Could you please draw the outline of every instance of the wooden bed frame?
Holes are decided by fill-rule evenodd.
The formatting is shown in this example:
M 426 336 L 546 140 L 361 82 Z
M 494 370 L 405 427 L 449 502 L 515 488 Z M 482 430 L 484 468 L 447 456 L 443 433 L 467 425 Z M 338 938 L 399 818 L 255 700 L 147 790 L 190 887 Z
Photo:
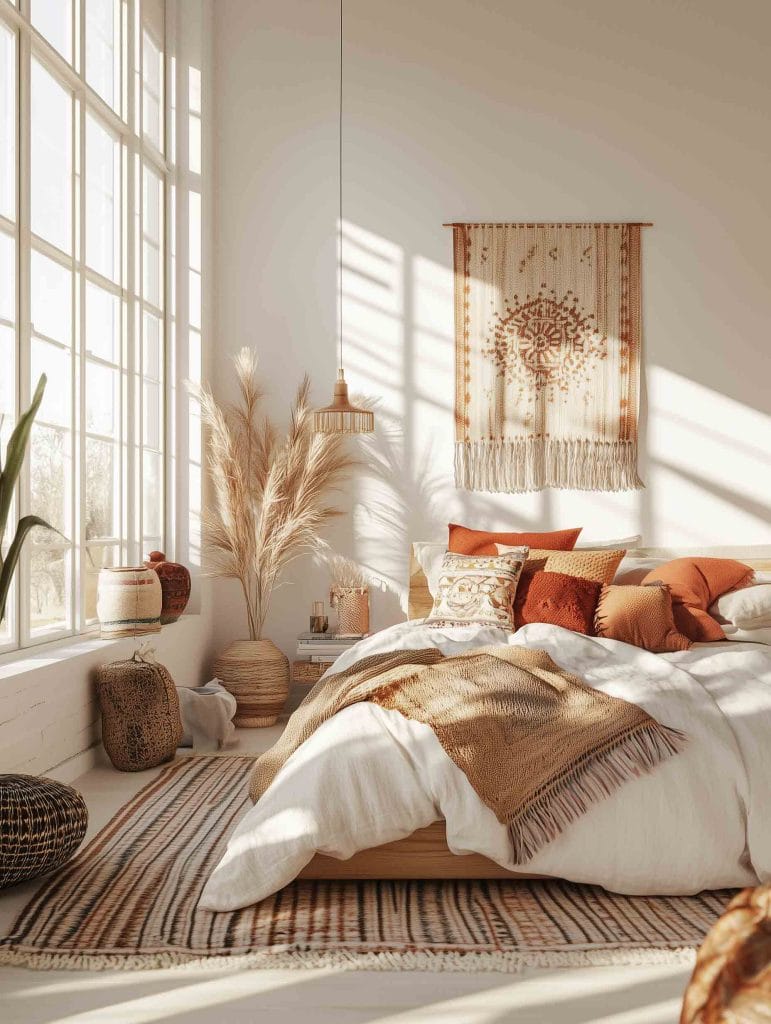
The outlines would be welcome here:
M 415 832 L 407 838 L 359 852 L 346 861 L 317 853 L 297 877 L 304 879 L 350 880 L 380 879 L 533 879 L 547 876 L 508 871 L 480 854 L 454 855 L 447 846 L 445 824 L 443 820 Z M 687 556 L 725 557 L 738 559 L 758 570 L 771 571 L 771 546 L 690 549 L 650 548 L 629 550 L 627 554 L 632 557 L 661 557 L 669 559 Z M 410 555 L 409 618 L 421 618 L 429 614 L 433 603 L 426 577 L 411 548 Z
M 377 879 L 532 879 L 546 876 L 508 871 L 480 854 L 455 855 L 447 847 L 445 821 L 439 821 L 413 833 L 407 838 L 359 852 L 346 861 L 316 853 L 312 860 L 297 876 L 304 879 L 352 880 Z

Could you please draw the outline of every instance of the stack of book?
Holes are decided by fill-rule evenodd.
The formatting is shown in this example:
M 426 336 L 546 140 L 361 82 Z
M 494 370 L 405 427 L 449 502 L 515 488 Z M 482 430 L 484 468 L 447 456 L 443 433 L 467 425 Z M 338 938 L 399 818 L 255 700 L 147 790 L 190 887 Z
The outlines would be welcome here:
M 326 633 L 320 634 L 304 633 L 299 635 L 297 642 L 297 657 L 309 657 L 311 662 L 325 664 L 330 664 L 342 653 L 346 651 L 363 638 L 364 634 L 354 636 L 350 635 L 343 636 Z
M 296 653 L 298 660 L 292 663 L 292 682 L 314 683 L 336 659 L 341 654 L 358 642 L 364 635 L 346 635 L 303 633 L 298 636 Z

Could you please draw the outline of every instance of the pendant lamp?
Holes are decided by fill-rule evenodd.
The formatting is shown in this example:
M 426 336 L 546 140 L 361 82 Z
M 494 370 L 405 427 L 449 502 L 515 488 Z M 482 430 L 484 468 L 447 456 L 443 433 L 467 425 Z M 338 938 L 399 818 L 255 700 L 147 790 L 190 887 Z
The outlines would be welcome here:
M 343 0 L 340 0 L 340 55 L 339 80 L 338 160 L 339 208 L 338 235 L 338 307 L 339 321 L 338 325 L 339 363 L 332 402 L 329 406 L 316 410 L 314 414 L 314 428 L 316 432 L 334 434 L 366 433 L 374 431 L 374 414 L 369 410 L 352 405 L 348 396 L 348 387 L 344 377 L 343 360 L 342 226 L 343 222 L 342 145 L 343 99 Z

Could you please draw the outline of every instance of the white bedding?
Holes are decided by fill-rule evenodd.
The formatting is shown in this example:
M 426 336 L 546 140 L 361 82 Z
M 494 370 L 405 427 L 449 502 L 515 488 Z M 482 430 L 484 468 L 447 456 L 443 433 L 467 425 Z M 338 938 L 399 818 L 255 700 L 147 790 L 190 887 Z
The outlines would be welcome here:
M 330 719 L 292 755 L 258 803 L 245 814 L 204 891 L 201 907 L 226 911 L 259 901 L 291 881 L 318 851 L 338 858 L 403 837 L 444 817 L 449 847 L 455 853 L 479 852 L 507 868 L 603 885 L 614 891 L 633 894 L 686 894 L 714 888 L 751 885 L 771 878 L 771 774 L 767 750 L 771 731 L 771 648 L 734 642 L 698 646 L 686 652 L 658 656 L 616 641 L 587 637 L 546 624 L 530 624 L 512 635 L 493 628 L 432 629 L 410 621 L 369 637 L 337 660 L 334 669 L 342 669 L 360 657 L 382 651 L 437 646 L 446 653 L 496 642 L 545 649 L 560 666 L 577 674 L 595 688 L 638 704 L 664 724 L 683 730 L 690 737 L 685 751 L 660 765 L 653 774 L 625 783 L 615 795 L 596 805 L 524 866 L 514 865 L 508 831 L 484 805 L 428 727 L 370 703 L 356 704 Z

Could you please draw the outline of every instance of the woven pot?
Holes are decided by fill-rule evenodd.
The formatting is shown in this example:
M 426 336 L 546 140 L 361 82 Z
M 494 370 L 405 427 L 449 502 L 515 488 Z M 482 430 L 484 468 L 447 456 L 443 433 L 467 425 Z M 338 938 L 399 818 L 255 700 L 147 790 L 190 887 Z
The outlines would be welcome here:
M 238 727 L 266 727 L 275 723 L 286 702 L 289 691 L 289 661 L 269 639 L 250 641 L 237 641 L 218 657 L 214 666 L 214 674 L 237 700 L 237 710 L 233 722 Z
M 70 858 L 82 841 L 87 830 L 88 814 L 84 798 L 72 787 L 48 778 L 11 774 L 0 776 L 0 889 L 27 879 L 35 878 L 60 866 Z
M 191 576 L 187 568 L 182 564 L 166 560 L 165 553 L 158 551 L 151 551 L 148 556 L 146 566 L 156 572 L 159 578 L 162 592 L 162 605 L 159 624 L 164 625 L 176 622 L 186 608 L 191 593 Z
M 102 715 L 102 742 L 114 767 L 122 771 L 139 771 L 154 767 L 173 758 L 183 734 L 178 696 L 172 677 L 165 667 L 153 661 L 143 661 L 137 653 L 134 658 L 101 666 L 97 671 L 97 693 Z
M 131 567 L 105 567 L 100 571 L 98 587 L 97 612 L 100 623 L 101 638 L 112 638 L 141 635 L 161 631 L 162 592 L 160 580 L 156 572 L 145 566 Z
M 336 590 L 336 609 L 338 617 L 338 623 L 337 634 L 342 635 L 350 635 L 367 634 L 369 630 L 369 592 L 367 588 L 345 588 Z

